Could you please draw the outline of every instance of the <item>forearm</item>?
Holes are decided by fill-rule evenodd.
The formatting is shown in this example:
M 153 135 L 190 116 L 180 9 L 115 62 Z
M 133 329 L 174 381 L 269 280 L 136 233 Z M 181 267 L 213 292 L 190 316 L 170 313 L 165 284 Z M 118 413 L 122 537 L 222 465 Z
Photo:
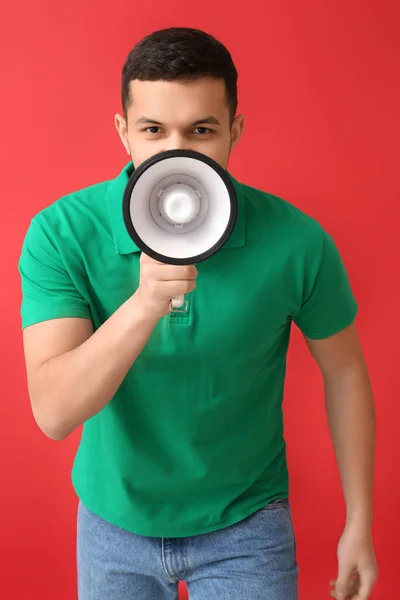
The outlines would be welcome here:
M 145 318 L 136 297 L 134 295 L 120 307 L 105 323 L 82 344 L 70 351 L 50 359 L 41 367 L 41 376 L 40 412 L 44 417 L 50 437 L 57 439 L 64 439 L 76 428 L 104 408 L 113 397 L 128 372 L 147 342 L 157 321 Z
M 375 435 L 375 408 L 367 370 L 363 363 L 358 366 L 350 368 L 340 376 L 325 380 L 326 403 L 329 426 L 340 472 L 347 510 L 347 521 L 371 526 L 373 511 L 373 490 Z

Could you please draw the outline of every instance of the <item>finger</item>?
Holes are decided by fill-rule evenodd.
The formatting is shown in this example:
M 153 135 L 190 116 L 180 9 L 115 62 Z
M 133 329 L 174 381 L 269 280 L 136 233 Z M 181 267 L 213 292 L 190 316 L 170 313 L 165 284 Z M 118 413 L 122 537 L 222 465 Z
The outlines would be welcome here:
M 341 565 L 343 566 L 339 566 L 339 571 L 338 576 L 335 587 L 335 592 L 337 596 L 338 600 L 345 600 L 346 596 L 349 591 L 349 583 L 351 576 L 353 573 L 353 568 L 350 566 Z
M 162 295 L 166 298 L 172 298 L 190 293 L 195 289 L 196 285 L 194 281 L 165 281 L 163 285 Z
M 147 263 L 157 265 L 161 265 L 165 264 L 165 263 L 158 261 L 155 259 L 154 259 L 148 255 L 144 252 L 142 252 L 141 255 L 140 259 L 142 263 Z
M 350 582 L 353 586 L 355 582 L 355 581 L 359 581 L 359 575 L 357 570 L 355 569 L 354 569 L 350 578 Z M 328 582 L 331 587 L 336 585 L 336 581 L 338 580 L 332 580 Z
M 353 579 L 358 579 L 359 577 L 358 571 L 357 570 L 353 570 L 351 577 L 351 581 Z M 335 585 L 337 580 L 331 580 L 329 583 L 329 585 L 333 586 Z
M 146 264 L 152 267 L 156 267 L 156 266 L 165 268 L 174 269 L 178 270 L 184 268 L 194 269 L 197 270 L 195 265 L 184 265 L 180 266 L 174 265 L 170 263 L 162 261 L 159 261 L 142 252 L 141 257 L 141 263 Z
M 192 265 L 184 266 L 162 265 L 163 266 L 157 265 L 152 268 L 152 276 L 156 279 L 160 281 L 176 281 L 193 280 L 197 278 L 198 272 L 196 268 Z
M 334 590 L 330 592 L 330 596 L 336 600 L 355 600 L 354 596 L 350 595 L 342 596 L 338 596 Z

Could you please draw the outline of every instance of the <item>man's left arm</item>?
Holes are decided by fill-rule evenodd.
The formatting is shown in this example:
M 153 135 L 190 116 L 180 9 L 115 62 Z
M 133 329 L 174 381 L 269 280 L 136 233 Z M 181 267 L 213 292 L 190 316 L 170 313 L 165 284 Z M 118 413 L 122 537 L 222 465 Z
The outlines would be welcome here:
M 368 600 L 377 577 L 377 567 L 372 538 L 374 461 L 375 443 L 375 407 L 368 372 L 354 323 L 342 331 L 326 339 L 315 340 L 305 337 L 307 345 L 323 376 L 325 392 L 327 417 L 343 487 L 347 513 L 345 528 L 338 545 L 338 564 L 339 570 L 337 580 L 331 583 L 334 587 L 331 595 L 339 600 Z

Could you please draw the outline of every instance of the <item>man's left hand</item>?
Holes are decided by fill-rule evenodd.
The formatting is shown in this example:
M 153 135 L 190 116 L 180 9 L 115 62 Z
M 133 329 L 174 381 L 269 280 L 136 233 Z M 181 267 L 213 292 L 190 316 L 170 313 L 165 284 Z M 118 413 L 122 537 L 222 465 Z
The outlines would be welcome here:
M 332 581 L 331 584 L 334 588 L 331 592 L 331 596 L 337 600 L 368 600 L 377 578 L 378 569 L 373 545 L 371 529 L 367 527 L 350 524 L 345 528 L 338 545 L 338 577 L 336 581 Z

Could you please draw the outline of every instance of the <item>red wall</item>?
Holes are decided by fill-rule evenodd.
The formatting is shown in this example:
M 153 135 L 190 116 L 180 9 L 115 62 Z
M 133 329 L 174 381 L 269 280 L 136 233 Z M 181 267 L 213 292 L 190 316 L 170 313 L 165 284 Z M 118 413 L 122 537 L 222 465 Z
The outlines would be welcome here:
M 2 4 L 0 17 L 2 112 L 1 178 L 2 182 L 1 255 L 2 412 L 0 423 L 0 479 L 1 483 L 0 540 L 0 598 L 10 600 L 70 600 L 75 598 L 75 499 L 68 476 L 78 440 L 78 433 L 62 444 L 47 440 L 33 422 L 26 389 L 19 317 L 20 292 L 17 265 L 21 243 L 31 217 L 62 194 L 115 175 L 127 160 L 113 127 L 113 115 L 119 108 L 120 70 L 126 55 L 135 42 L 154 29 L 173 25 L 198 26 L 218 36 L 231 50 L 240 74 L 240 110 L 247 116 L 246 134 L 231 160 L 230 171 L 245 182 L 284 197 L 319 220 L 333 234 L 345 260 L 360 307 L 358 324 L 374 387 L 379 421 L 376 480 L 376 545 L 380 566 L 380 581 L 373 598 L 396 600 L 400 503 L 398 412 L 399 401 L 398 364 L 399 241 L 398 204 L 400 199 L 399 170 L 399 8 L 395 0 L 336 2 L 281 0 L 233 6 L 232 2 L 153 2 L 151 7 L 135 2 L 24 0 Z M 328 580 L 336 575 L 335 548 L 343 521 L 343 503 L 325 418 L 321 379 L 296 330 L 290 350 L 285 409 L 294 519 L 298 539 L 302 598 L 309 600 L 328 598 Z

